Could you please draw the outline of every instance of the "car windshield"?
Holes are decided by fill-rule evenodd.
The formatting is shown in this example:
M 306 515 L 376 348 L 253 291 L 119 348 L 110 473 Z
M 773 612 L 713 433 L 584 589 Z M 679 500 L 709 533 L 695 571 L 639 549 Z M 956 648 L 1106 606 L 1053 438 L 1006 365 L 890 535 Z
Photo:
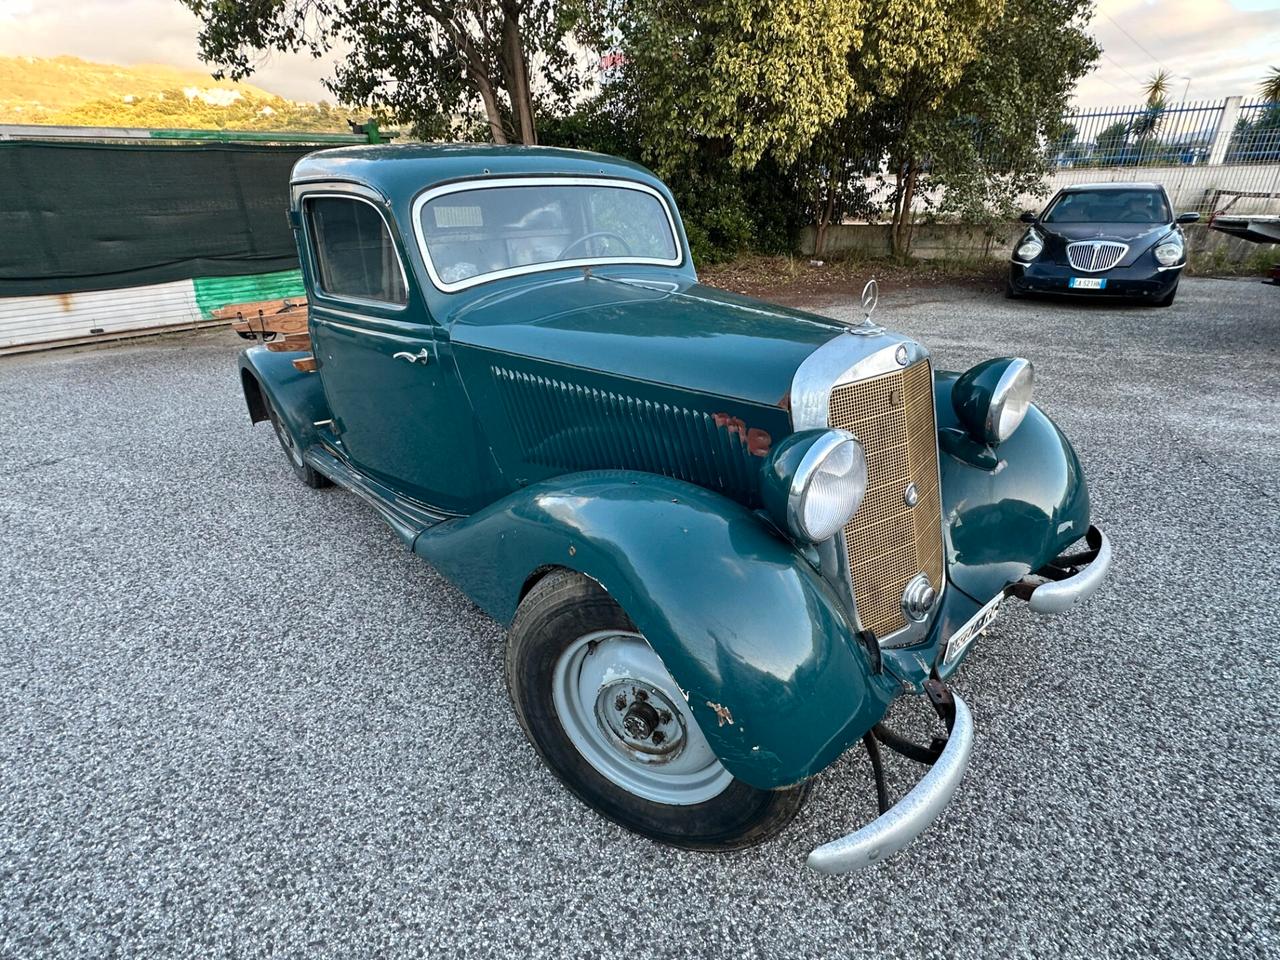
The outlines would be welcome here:
M 442 289 L 455 290 L 501 276 L 532 272 L 558 266 L 603 263 L 641 263 L 676 265 L 682 260 L 672 218 L 660 194 L 646 186 L 619 181 L 595 180 L 567 183 L 541 179 L 508 184 L 497 182 L 431 192 L 418 204 L 418 229 L 433 281 Z
M 1101 222 L 1126 223 L 1165 223 L 1171 219 L 1161 191 L 1148 188 L 1106 189 L 1072 191 L 1061 194 L 1042 218 L 1045 223 L 1078 223 Z

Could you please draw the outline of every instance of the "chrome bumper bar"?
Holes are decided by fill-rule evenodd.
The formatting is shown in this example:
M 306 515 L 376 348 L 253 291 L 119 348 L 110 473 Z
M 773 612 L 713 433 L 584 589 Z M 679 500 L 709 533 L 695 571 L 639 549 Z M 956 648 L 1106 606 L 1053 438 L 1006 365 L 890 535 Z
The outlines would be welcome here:
M 936 819 L 949 803 L 967 767 L 973 740 L 972 715 L 961 697 L 953 693 L 955 718 L 944 750 L 922 779 L 895 805 L 870 823 L 853 833 L 822 845 L 812 851 L 807 860 L 809 866 L 821 873 L 834 874 L 849 872 L 875 864 L 906 847 Z
M 1027 601 L 1033 612 L 1044 614 L 1057 614 L 1068 610 L 1093 594 L 1105 579 L 1111 563 L 1112 553 L 1108 537 L 1095 527 L 1090 527 L 1086 537 L 1089 548 L 1088 552 L 1077 557 L 1067 556 L 1057 559 L 1040 573 L 1050 576 L 1038 575 L 1026 578 L 1011 587 L 1009 592 Z

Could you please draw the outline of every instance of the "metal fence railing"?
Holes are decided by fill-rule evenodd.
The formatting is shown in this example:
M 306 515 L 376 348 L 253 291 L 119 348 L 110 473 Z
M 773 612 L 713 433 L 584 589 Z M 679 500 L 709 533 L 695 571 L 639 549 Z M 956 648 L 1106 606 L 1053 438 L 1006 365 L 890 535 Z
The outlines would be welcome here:
M 1239 163 L 1272 163 L 1280 161 L 1280 103 L 1230 98 L 1223 100 L 1103 108 L 1070 112 L 1063 117 L 1060 135 L 1049 145 L 1051 158 L 1058 169 L 1078 167 L 1158 166 Z

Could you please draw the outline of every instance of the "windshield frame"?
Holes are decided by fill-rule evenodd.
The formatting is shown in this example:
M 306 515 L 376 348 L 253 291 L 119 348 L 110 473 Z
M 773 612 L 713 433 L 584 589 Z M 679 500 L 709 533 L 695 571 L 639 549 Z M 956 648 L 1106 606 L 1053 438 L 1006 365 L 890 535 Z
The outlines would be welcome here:
M 1130 225 L 1161 225 L 1172 221 L 1172 207 L 1164 190 L 1158 185 L 1153 187 L 1147 186 L 1139 187 L 1129 183 L 1120 188 L 1090 186 L 1063 189 L 1053 198 L 1038 218 L 1040 222 L 1052 225 L 1065 225 L 1095 223 L 1122 223 Z M 1054 210 L 1069 196 L 1075 196 L 1086 193 L 1118 193 L 1127 190 L 1140 190 L 1156 194 L 1164 206 L 1165 219 L 1146 221 L 1075 220 L 1061 221 L 1049 219 Z
M 475 286 L 510 277 L 570 268 L 620 264 L 637 264 L 653 266 L 680 267 L 685 261 L 684 246 L 670 205 L 661 192 L 647 184 L 622 178 L 605 177 L 551 176 L 516 176 L 462 180 L 433 187 L 424 191 L 415 198 L 411 208 L 412 225 L 419 250 L 433 285 L 442 292 L 453 293 Z M 504 268 L 452 282 L 442 280 L 433 262 L 422 225 L 423 207 L 432 200 L 446 195 L 483 189 L 538 187 L 604 187 L 633 190 L 648 194 L 659 202 L 670 229 L 676 256 L 670 259 L 637 256 L 593 257 L 547 261 Z

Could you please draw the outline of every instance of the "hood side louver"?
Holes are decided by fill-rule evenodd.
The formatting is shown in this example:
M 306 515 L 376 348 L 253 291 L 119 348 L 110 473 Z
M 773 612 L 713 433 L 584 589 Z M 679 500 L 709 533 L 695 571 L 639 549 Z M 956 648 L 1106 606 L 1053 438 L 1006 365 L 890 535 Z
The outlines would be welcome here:
M 753 455 L 747 432 L 740 422 L 717 413 L 649 401 L 637 397 L 496 366 L 491 369 L 525 460 L 567 472 L 600 469 L 627 469 L 659 474 L 718 490 L 749 506 L 758 502 L 760 454 Z

